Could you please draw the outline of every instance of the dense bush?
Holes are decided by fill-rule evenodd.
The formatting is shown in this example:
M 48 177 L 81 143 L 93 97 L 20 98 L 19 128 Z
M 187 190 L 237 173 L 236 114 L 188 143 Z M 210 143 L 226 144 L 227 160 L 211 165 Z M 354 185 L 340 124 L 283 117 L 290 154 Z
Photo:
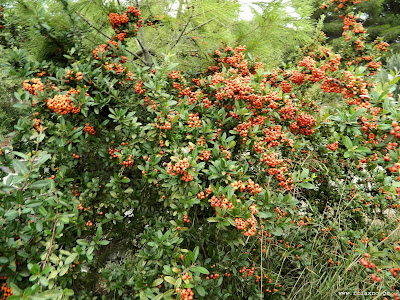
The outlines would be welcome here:
M 349 37 L 345 52 L 337 54 L 318 43 L 305 48 L 290 68 L 265 70 L 261 62 L 246 60 L 243 47 L 232 48 L 226 46 L 212 53 L 213 62 L 202 73 L 180 72 L 166 60 L 152 68 L 126 69 L 126 40 L 135 36 L 142 23 L 139 10 L 131 6 L 125 11 L 108 15 L 115 35 L 108 43 L 95 48 L 91 57 L 71 56 L 72 64 L 66 68 L 49 67 L 24 82 L 23 89 L 16 95 L 25 105 L 25 117 L 18 121 L 12 148 L 1 149 L 0 162 L 15 172 L 0 184 L 0 274 L 4 283 L 2 290 L 8 299 L 45 299 L 49 298 L 102 299 L 269 299 L 314 297 L 320 299 L 338 296 L 338 292 L 349 291 L 348 299 L 362 293 L 364 298 L 398 292 L 399 252 L 398 213 L 400 190 L 399 164 L 400 110 L 391 93 L 398 78 L 384 84 L 376 84 L 372 76 L 379 67 L 380 52 L 388 46 L 381 41 L 364 47 L 364 32 L 353 16 L 345 17 L 345 31 Z M 324 93 L 333 93 L 344 102 L 338 110 L 320 109 L 314 93 L 310 93 L 316 86 Z

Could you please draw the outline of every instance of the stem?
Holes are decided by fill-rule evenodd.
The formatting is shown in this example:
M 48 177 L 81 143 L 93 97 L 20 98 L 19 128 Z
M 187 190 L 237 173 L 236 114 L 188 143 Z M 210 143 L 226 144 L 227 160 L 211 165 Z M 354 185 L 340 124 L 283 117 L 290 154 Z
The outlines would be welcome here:
M 53 245 L 55 234 L 56 227 L 58 220 L 58 208 L 56 208 L 56 215 L 57 217 L 55 221 L 53 226 L 52 235 L 50 243 L 50 246 L 43 265 L 42 269 L 44 269 L 46 266 L 48 260 L 51 253 L 51 251 L 54 245 Z M 57 206 L 59 202 L 59 199 L 57 193 L 57 189 L 54 194 L 55 194 L 57 201 Z
M 139 27 L 138 30 L 140 37 L 140 39 L 137 38 L 137 40 L 142 50 L 144 57 L 145 60 L 143 62 L 146 66 L 151 67 L 152 65 L 149 50 L 147 47 L 144 32 L 143 27 Z M 138 9 L 140 9 L 139 5 L 139 1 L 136 1 L 136 5 Z
M 261 235 L 260 252 L 260 260 L 261 258 L 260 269 L 261 278 L 260 287 L 260 299 L 264 298 L 263 297 L 263 263 L 263 244 L 263 233 L 264 229 L 262 225 L 261 230 Z M 261 222 L 261 218 L 259 218 L 260 224 L 262 224 Z
M 23 185 L 20 189 L 22 191 L 24 191 L 28 185 L 28 183 L 30 176 L 31 172 L 32 172 L 35 159 L 37 156 L 40 142 L 40 138 L 42 134 L 42 133 L 44 130 L 42 126 L 40 129 L 39 135 L 36 142 L 36 147 L 34 156 L 33 156 L 30 164 L 30 168 L 28 172 L 27 177 Z
M 172 50 L 178 43 L 182 37 L 186 30 L 193 16 L 193 8 L 191 14 L 182 31 L 181 32 L 180 36 L 177 39 L 174 43 L 169 50 Z
M 195 27 L 187 32 L 188 33 L 190 33 L 207 24 L 215 19 L 217 19 L 215 18 L 217 17 L 213 18 Z

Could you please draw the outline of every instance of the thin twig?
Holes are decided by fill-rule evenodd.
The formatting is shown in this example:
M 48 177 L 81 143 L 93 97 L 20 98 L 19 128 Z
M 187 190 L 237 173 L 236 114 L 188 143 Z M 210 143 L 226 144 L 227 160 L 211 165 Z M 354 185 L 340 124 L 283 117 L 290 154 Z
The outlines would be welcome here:
M 58 220 L 57 218 L 55 222 L 54 222 L 52 234 L 51 240 L 50 247 L 46 256 L 46 258 L 43 265 L 42 269 L 44 269 L 45 268 L 50 255 L 51 251 L 53 247 L 54 238 L 55 234 L 56 227 Z M 58 208 L 57 210 L 57 215 L 58 213 Z
M 215 19 L 216 19 L 216 17 L 214 18 L 209 20 L 195 27 L 187 32 L 188 33 L 190 33 L 207 24 Z
M 149 51 L 152 49 L 154 41 L 156 40 L 156 38 L 158 35 L 160 27 L 158 26 L 155 34 L 151 42 L 149 47 Z
M 178 43 L 182 37 L 186 30 L 193 16 L 193 9 L 192 12 L 181 33 L 177 40 L 176 40 L 169 50 L 172 50 Z
M 36 147 L 34 156 L 33 156 L 30 164 L 30 168 L 26 177 L 27 177 L 23 185 L 20 189 L 22 191 L 24 191 L 26 188 L 28 184 L 30 175 L 33 169 L 34 162 L 36 157 L 37 157 L 40 141 L 40 138 L 45 128 L 41 127 L 38 138 L 36 143 Z

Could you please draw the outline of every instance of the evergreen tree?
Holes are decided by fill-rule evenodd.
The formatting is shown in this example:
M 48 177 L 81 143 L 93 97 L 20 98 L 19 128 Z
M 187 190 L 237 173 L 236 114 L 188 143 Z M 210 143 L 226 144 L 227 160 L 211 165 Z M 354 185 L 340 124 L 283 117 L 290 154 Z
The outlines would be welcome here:
M 353 13 L 358 16 L 369 33 L 368 40 L 373 41 L 378 37 L 382 37 L 384 41 L 388 42 L 391 46 L 392 51 L 397 52 L 400 48 L 399 42 L 400 40 L 400 20 L 398 17 L 400 13 L 400 0 L 375 0 L 373 1 L 366 1 L 361 3 L 357 6 L 357 10 L 353 9 Z M 323 3 L 328 2 L 324 0 L 318 0 L 313 2 L 316 9 L 312 15 L 314 19 L 319 19 L 323 13 L 325 17 L 323 30 L 332 43 L 336 45 L 342 41 L 343 23 L 340 17 L 332 11 L 327 11 L 320 8 Z

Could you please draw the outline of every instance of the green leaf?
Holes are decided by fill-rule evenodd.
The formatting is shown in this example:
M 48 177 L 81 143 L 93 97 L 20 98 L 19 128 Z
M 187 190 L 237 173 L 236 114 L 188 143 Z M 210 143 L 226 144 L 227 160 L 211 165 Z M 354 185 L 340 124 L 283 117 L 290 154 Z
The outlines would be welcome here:
M 277 231 L 273 231 L 272 234 L 276 236 L 281 236 L 283 233 L 283 229 L 280 227 L 276 227 L 275 230 Z
M 35 165 L 39 166 L 40 165 L 47 161 L 50 157 L 51 159 L 51 155 L 50 154 L 46 154 L 42 156 L 35 162 Z
M 22 294 L 22 290 L 14 283 L 10 283 L 10 286 L 14 295 L 19 296 L 23 295 Z M 9 298 L 11 297 L 7 298 L 7 299 L 11 299 Z
M 165 276 L 164 279 L 165 281 L 173 285 L 175 285 L 176 281 L 173 277 L 169 276 Z
M 314 185 L 308 182 L 302 182 L 298 184 L 300 187 L 307 189 L 314 189 L 315 187 Z
M 193 264 L 195 262 L 199 254 L 199 248 L 197 245 L 193 251 L 194 255 L 193 256 Z
M 35 275 L 39 274 L 40 270 L 40 268 L 38 264 L 35 264 L 30 270 L 30 271 L 32 275 Z
M 4 215 L 6 219 L 11 221 L 12 220 L 13 220 L 18 217 L 19 214 L 18 211 L 12 210 L 8 211 L 4 214 Z
M 39 213 L 43 215 L 44 216 L 48 215 L 47 214 L 47 210 L 42 206 L 41 205 L 38 209 Z
M 63 295 L 63 294 L 62 290 L 58 289 L 51 289 L 36 295 L 42 299 L 54 299 L 59 297 Z M 32 298 L 33 300 L 33 297 Z
M 182 278 L 178 278 L 176 281 L 174 286 L 176 287 L 174 288 L 179 288 L 181 286 L 182 282 Z
M 308 168 L 304 168 L 301 173 L 300 176 L 300 180 L 303 180 L 309 176 L 309 170 Z
M 148 298 L 143 290 L 140 292 L 140 299 L 143 300 L 148 300 Z
M 11 296 L 10 296 L 6 299 L 9 300 L 19 300 L 22 298 L 18 295 L 13 295 Z M 29 298 L 32 299 L 34 298 Z
M 97 239 L 100 239 L 102 234 L 102 228 L 100 225 L 97 229 L 96 235 Z
M 75 258 L 76 258 L 78 254 L 76 253 L 74 253 L 70 255 L 64 262 L 65 265 L 67 265 L 73 262 Z
M 205 268 L 200 266 L 196 266 L 189 269 L 193 272 L 199 272 L 203 274 L 209 274 L 209 271 Z
M 258 212 L 257 215 L 258 217 L 263 218 L 270 218 L 272 215 L 272 213 L 268 212 Z
M 348 158 L 352 156 L 352 153 L 350 151 L 346 151 L 344 154 L 344 158 Z
M 34 189 L 40 189 L 44 187 L 48 186 L 48 182 L 47 182 L 44 180 L 41 180 L 34 182 L 31 184 L 30 184 L 29 188 Z
M 160 285 L 164 280 L 163 278 L 159 278 L 155 280 L 154 280 L 152 284 L 153 287 L 156 286 Z
M 349 149 L 353 147 L 353 145 L 351 139 L 347 136 L 343 136 L 343 142 L 347 149 Z
M 89 246 L 89 244 L 87 240 L 83 239 L 78 239 L 77 242 L 78 245 L 87 246 Z
M 218 218 L 217 220 L 215 217 L 211 217 L 206 220 L 209 222 L 218 222 Z
M 8 263 L 9 259 L 8 261 L 8 258 L 4 257 L 0 257 L 0 264 L 4 264 Z
M 12 164 L 17 174 L 18 173 L 22 173 L 20 174 L 25 175 L 28 171 L 28 170 L 25 164 L 20 161 L 21 160 L 15 159 L 12 162 Z
M 202 286 L 198 286 L 197 285 L 196 290 L 199 295 L 199 296 L 204 297 L 206 294 L 205 290 Z

